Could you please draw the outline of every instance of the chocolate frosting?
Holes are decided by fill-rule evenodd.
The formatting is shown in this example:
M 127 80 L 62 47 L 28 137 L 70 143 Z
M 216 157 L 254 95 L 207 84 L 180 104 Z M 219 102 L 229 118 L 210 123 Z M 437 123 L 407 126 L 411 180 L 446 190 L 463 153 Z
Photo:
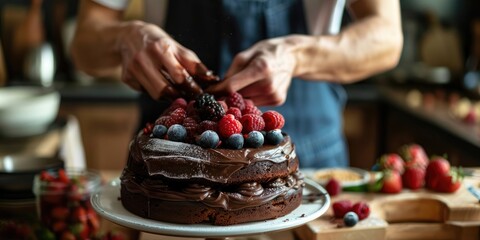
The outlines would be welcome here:
M 246 165 L 261 161 L 270 161 L 276 163 L 288 162 L 296 158 L 295 147 L 288 135 L 284 134 L 284 139 L 279 145 L 265 145 L 259 148 L 244 148 L 239 150 L 235 150 L 219 148 L 215 149 L 203 148 L 197 145 L 179 142 L 175 142 L 157 138 L 153 138 L 140 132 L 131 144 L 130 149 L 131 155 L 135 161 L 144 161 L 147 171 L 150 176 L 161 176 L 174 179 L 187 179 L 198 178 L 207 179 L 214 182 L 225 183 L 231 175 Z
M 221 208 L 228 210 L 236 210 L 249 207 L 258 206 L 268 202 L 280 196 L 283 196 L 289 193 L 289 191 L 295 191 L 302 188 L 304 183 L 302 174 L 298 171 L 284 178 L 279 178 L 263 184 L 256 182 L 245 183 L 238 186 L 235 189 L 227 191 L 220 188 L 216 188 L 197 184 L 191 184 L 180 189 L 176 189 L 169 186 L 160 180 L 154 180 L 150 179 L 140 180 L 135 178 L 134 174 L 126 169 L 122 175 L 121 180 L 123 185 L 131 192 L 142 194 L 151 198 L 159 199 L 169 201 L 185 201 L 200 202 L 210 207 Z

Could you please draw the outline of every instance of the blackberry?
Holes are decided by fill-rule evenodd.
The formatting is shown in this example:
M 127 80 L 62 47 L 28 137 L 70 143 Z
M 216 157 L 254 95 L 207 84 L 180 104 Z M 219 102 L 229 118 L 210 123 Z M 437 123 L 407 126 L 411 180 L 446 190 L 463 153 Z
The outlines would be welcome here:
M 213 95 L 207 94 L 203 94 L 198 97 L 195 101 L 195 107 L 197 110 L 202 120 L 208 120 L 217 121 L 219 120 L 225 115 L 225 111 L 221 104 L 218 103 L 215 99 Z

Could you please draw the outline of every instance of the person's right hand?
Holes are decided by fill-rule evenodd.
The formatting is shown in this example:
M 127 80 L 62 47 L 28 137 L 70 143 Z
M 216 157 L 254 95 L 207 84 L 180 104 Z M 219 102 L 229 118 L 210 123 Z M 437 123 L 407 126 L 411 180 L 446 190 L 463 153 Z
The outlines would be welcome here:
M 209 81 L 214 81 L 218 80 L 201 62 L 195 53 L 179 44 L 165 32 L 157 26 L 138 21 L 134 21 L 126 23 L 125 30 L 117 42 L 117 48 L 121 54 L 123 68 L 122 77 L 122 81 L 134 89 L 141 91 L 147 91 L 152 98 L 157 99 L 162 97 L 169 98 L 181 97 L 191 98 L 204 92 L 195 81 L 192 76 L 198 80 Z

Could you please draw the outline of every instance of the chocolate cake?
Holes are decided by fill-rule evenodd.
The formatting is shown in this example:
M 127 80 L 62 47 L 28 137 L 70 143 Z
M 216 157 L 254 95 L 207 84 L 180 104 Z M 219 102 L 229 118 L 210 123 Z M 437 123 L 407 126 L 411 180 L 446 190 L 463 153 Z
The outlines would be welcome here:
M 143 131 L 139 132 L 130 144 L 128 160 L 121 177 L 121 200 L 124 207 L 129 211 L 142 217 L 167 222 L 191 224 L 198 223 L 210 223 L 216 225 L 227 225 L 278 218 L 289 213 L 299 206 L 302 200 L 303 176 L 298 170 L 299 161 L 295 153 L 295 147 L 288 135 L 279 131 L 283 124 L 283 117 L 277 113 L 268 113 L 255 112 L 261 118 L 249 116 L 250 121 L 242 121 L 242 115 L 238 120 L 229 114 L 232 103 L 225 105 L 217 120 L 205 120 L 205 115 L 195 121 L 197 126 L 188 128 L 185 119 L 201 115 L 197 112 L 183 115 L 182 124 L 170 122 L 170 126 L 161 124 L 159 120 L 153 125 L 148 125 Z M 174 107 L 162 114 L 159 119 L 166 116 L 177 116 L 175 112 L 178 107 Z M 180 108 L 184 107 L 186 114 L 188 107 L 185 102 Z M 209 121 L 216 124 L 202 124 L 202 121 Z M 192 126 L 194 121 L 188 120 Z M 195 110 L 202 110 L 198 106 Z M 186 131 L 181 130 L 182 125 Z

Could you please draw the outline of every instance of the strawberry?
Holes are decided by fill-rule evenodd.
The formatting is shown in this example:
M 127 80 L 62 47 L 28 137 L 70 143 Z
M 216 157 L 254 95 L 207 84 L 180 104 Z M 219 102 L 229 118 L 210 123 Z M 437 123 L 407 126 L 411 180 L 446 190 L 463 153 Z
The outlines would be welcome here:
M 449 173 L 450 169 L 450 164 L 445 158 L 438 156 L 436 156 L 431 158 L 427 167 L 426 172 L 425 178 L 426 186 L 427 188 L 432 189 L 436 187 L 438 179 L 436 176 L 444 175 Z
M 368 217 L 370 213 L 370 211 L 369 207 L 366 203 L 362 202 L 357 202 L 352 206 L 351 211 L 355 212 L 358 216 L 360 221 Z
M 380 168 L 383 170 L 387 169 L 399 172 L 401 175 L 404 171 L 404 161 L 400 156 L 400 155 L 393 153 L 388 153 L 390 154 L 385 154 L 380 157 L 379 164 Z
M 333 178 L 331 178 L 327 183 L 325 187 L 327 191 L 330 195 L 331 196 L 335 196 L 341 193 L 342 189 L 339 181 Z
M 463 179 L 463 172 L 461 168 L 452 167 L 449 172 L 450 173 L 435 176 L 436 179 L 437 177 L 436 183 L 437 183 L 433 188 L 434 191 L 446 193 L 452 193 L 456 191 L 461 187 Z
M 47 171 L 46 170 L 42 170 L 40 174 L 40 180 L 44 181 L 51 182 L 55 180 L 55 177 Z
M 403 158 L 405 162 L 406 166 L 418 166 L 425 169 L 427 167 L 429 160 L 427 156 L 423 147 L 417 144 L 407 144 L 409 145 L 404 145 L 401 149 L 401 155 Z
M 77 222 L 86 223 L 88 218 L 87 213 L 87 212 L 84 207 L 78 206 L 73 211 L 71 216 L 71 220 L 74 222 Z
M 387 170 L 385 171 L 384 172 L 383 181 L 383 185 L 381 189 L 381 192 L 386 193 L 398 193 L 402 191 L 402 181 L 400 173 L 399 173 L 395 171 Z
M 404 187 L 413 190 L 419 189 L 419 188 L 423 187 L 425 180 L 425 170 L 421 168 L 417 167 L 407 167 L 405 171 L 402 176 L 402 182 Z
M 58 181 L 65 184 L 69 184 L 70 180 L 66 173 L 65 169 L 59 169 L 58 172 L 57 181 Z
M 50 213 L 53 218 L 57 220 L 63 220 L 67 219 L 67 218 L 69 214 L 69 209 L 67 207 L 63 207 L 60 206 L 53 208 Z
M 351 211 L 352 207 L 353 206 L 351 201 L 349 200 L 341 200 L 333 203 L 332 206 L 335 218 L 343 218 L 346 213 L 350 211 Z

